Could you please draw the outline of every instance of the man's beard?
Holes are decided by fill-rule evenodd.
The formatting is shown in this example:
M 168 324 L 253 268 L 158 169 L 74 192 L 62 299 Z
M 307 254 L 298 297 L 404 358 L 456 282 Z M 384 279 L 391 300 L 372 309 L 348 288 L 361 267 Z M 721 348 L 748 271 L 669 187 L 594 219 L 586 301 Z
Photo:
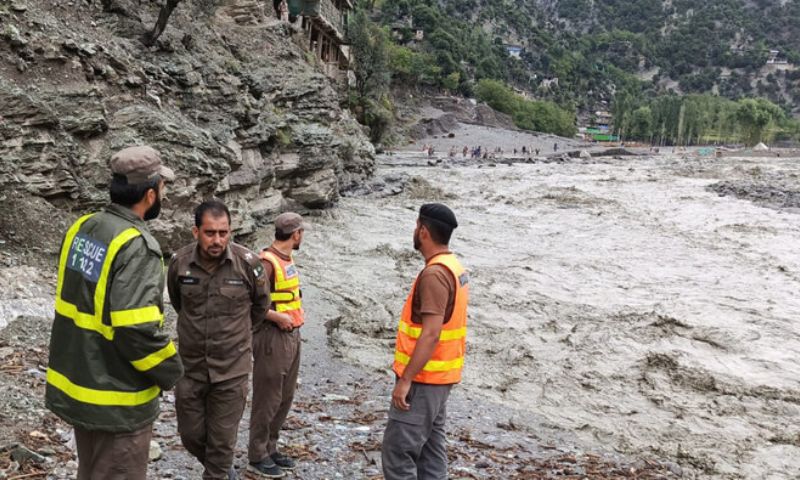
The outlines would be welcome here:
M 153 220 L 159 216 L 161 209 L 161 201 L 160 196 L 153 205 L 145 212 L 143 217 L 145 221 Z
M 413 241 L 414 249 L 416 250 L 420 250 L 421 243 L 418 233 L 417 235 L 416 231 L 413 237 Z

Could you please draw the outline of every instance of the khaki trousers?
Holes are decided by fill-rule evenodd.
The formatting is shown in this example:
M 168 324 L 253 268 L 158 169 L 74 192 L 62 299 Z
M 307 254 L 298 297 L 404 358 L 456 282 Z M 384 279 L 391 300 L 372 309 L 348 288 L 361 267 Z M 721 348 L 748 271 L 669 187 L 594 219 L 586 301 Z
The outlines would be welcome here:
M 178 381 L 175 389 L 178 430 L 184 447 L 206 467 L 202 479 L 227 479 L 229 470 L 232 466 L 239 425 L 245 407 L 248 387 L 247 383 L 248 377 L 244 375 L 236 378 L 212 384 L 185 377 Z
M 413 382 L 406 401 L 410 404 L 410 411 L 402 411 L 390 406 L 389 417 L 382 444 L 382 465 L 385 480 L 448 480 L 445 426 L 446 420 L 446 403 L 453 385 L 430 385 Z
M 118 433 L 85 430 L 81 428 L 75 427 L 75 437 L 78 453 L 79 464 L 77 480 L 146 480 L 150 442 L 152 435 L 152 425 L 148 425 L 138 431 Z
M 300 364 L 301 342 L 300 328 L 287 332 L 279 329 L 270 321 L 266 326 L 253 334 L 253 351 L 254 359 L 253 382 L 253 391 L 248 452 L 249 462 L 258 462 L 277 452 L 279 433 L 291 407 L 296 387 Z

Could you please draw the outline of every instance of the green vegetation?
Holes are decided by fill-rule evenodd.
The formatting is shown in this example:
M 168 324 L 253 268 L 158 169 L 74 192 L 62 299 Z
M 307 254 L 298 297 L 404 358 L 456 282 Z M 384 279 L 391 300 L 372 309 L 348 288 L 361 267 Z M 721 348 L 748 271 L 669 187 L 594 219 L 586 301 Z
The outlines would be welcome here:
M 684 96 L 671 95 L 657 97 L 639 104 L 628 97 L 621 98 L 619 111 L 615 112 L 615 129 L 625 138 L 660 144 L 684 145 L 722 143 L 744 143 L 751 146 L 763 141 L 769 141 L 777 137 L 782 138 L 794 137 L 800 129 L 798 122 L 788 118 L 783 110 L 768 100 L 747 98 L 735 101 L 712 95 L 692 95 Z
M 797 138 L 800 130 L 789 117 L 800 110 L 800 70 L 764 67 L 771 50 L 780 50 L 780 58 L 800 64 L 800 0 L 540 0 L 368 0 L 362 5 L 382 28 L 388 51 L 388 69 L 393 86 L 435 89 L 480 98 L 512 116 L 519 127 L 564 134 L 572 129 L 564 126 L 579 111 L 584 118 L 596 110 L 612 110 L 616 132 L 626 132 L 624 137 L 676 143 L 727 141 L 753 142 L 757 138 Z M 523 49 L 518 60 L 507 55 L 505 43 L 519 44 Z M 513 91 L 529 91 L 538 101 L 527 101 Z
M 458 19 L 435 3 L 418 0 L 385 0 L 378 3 L 379 10 L 374 16 L 384 27 L 381 35 L 387 43 L 389 73 L 395 85 L 439 89 L 450 93 L 470 96 L 475 95 L 495 108 L 512 116 L 516 125 L 521 128 L 571 136 L 576 133 L 574 107 L 570 104 L 568 110 L 550 101 L 530 101 L 514 93 L 506 82 L 513 78 L 520 78 L 525 75 L 524 64 L 510 58 L 501 41 L 494 39 L 470 22 Z M 370 6 L 369 2 L 360 4 L 357 15 L 362 15 Z M 351 24 L 351 36 L 355 35 Z
M 378 20 L 394 33 L 396 43 L 427 55 L 431 67 L 442 67 L 440 72 L 428 70 L 423 83 L 441 86 L 444 77 L 453 71 L 459 71 L 461 89 L 482 78 L 499 80 L 565 106 L 571 106 L 585 112 L 603 109 L 602 102 L 613 103 L 616 92 L 637 81 L 652 95 L 716 93 L 732 100 L 748 97 L 763 97 L 785 109 L 793 109 L 800 100 L 800 73 L 777 70 L 771 73 L 762 70 L 771 49 L 779 50 L 781 58 L 800 65 L 800 0 L 559 0 L 440 0 L 433 2 L 418 0 L 384 0 L 376 2 Z M 520 60 L 510 60 L 501 47 L 508 41 L 524 47 Z M 543 80 L 558 78 L 558 87 L 542 88 Z M 424 30 L 425 38 L 422 42 L 412 40 L 417 29 Z
M 369 127 L 371 140 L 375 143 L 381 142 L 391 126 L 393 117 L 391 103 L 387 97 L 389 82 L 389 42 L 384 31 L 375 24 L 367 15 L 365 9 L 360 7 L 349 19 L 348 34 L 353 56 L 353 71 L 356 79 L 352 94 L 351 106 L 355 112 L 359 122 Z
M 569 137 L 575 135 L 576 131 L 574 114 L 562 109 L 552 102 L 528 100 L 512 91 L 509 87 L 498 81 L 485 79 L 480 81 L 474 90 L 479 100 L 483 101 L 496 110 L 511 115 L 516 125 L 523 129 L 547 132 Z
M 436 3 L 419 0 L 383 0 L 377 18 L 386 28 L 395 44 L 392 50 L 392 72 L 397 80 L 413 82 L 417 84 L 442 87 L 452 91 L 470 91 L 472 79 L 491 78 L 501 80 L 507 79 L 509 66 L 508 55 L 502 44 L 495 43 L 485 32 L 466 21 L 459 20 L 445 13 Z M 416 39 L 417 31 L 422 32 L 423 40 Z

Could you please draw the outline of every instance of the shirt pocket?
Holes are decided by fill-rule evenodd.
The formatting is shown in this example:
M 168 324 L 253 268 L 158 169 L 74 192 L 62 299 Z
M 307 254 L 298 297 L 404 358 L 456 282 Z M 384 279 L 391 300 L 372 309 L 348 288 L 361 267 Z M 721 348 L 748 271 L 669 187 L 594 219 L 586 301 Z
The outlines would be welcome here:
M 202 285 L 196 284 L 181 284 L 180 288 L 181 302 L 181 308 L 186 311 L 187 314 L 193 317 L 203 314 L 207 298 L 207 291 Z
M 227 285 L 221 286 L 219 291 L 224 308 L 231 316 L 235 316 L 249 314 L 251 302 L 249 296 L 249 291 L 245 284 L 241 285 Z

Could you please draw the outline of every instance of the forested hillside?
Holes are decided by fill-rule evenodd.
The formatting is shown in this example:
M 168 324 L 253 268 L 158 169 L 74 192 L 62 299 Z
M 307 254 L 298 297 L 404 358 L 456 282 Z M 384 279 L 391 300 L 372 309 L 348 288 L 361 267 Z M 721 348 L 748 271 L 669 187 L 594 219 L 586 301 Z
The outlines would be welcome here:
M 394 79 L 407 84 L 430 85 L 472 96 L 476 85 L 483 79 L 499 80 L 538 99 L 554 101 L 566 110 L 585 114 L 611 108 L 616 98 L 625 95 L 627 106 L 641 107 L 654 98 L 667 95 L 712 94 L 735 101 L 749 96 L 767 99 L 788 114 L 797 113 L 796 105 L 800 99 L 800 62 L 800 0 L 376 0 L 370 3 L 372 15 L 392 38 L 390 65 Z M 508 48 L 519 47 L 519 58 L 511 57 Z
M 381 5 L 382 18 L 386 24 L 411 18 L 414 27 L 425 30 L 426 41 L 435 47 L 446 47 L 454 29 L 474 37 L 474 27 L 479 27 L 499 51 L 504 43 L 522 45 L 521 61 L 528 68 L 520 69 L 513 65 L 502 65 L 491 55 L 485 55 L 486 47 L 472 49 L 476 42 L 459 39 L 459 47 L 468 50 L 465 55 L 478 54 L 482 59 L 474 64 L 476 76 L 489 74 L 529 87 L 537 87 L 547 78 L 559 77 L 560 97 L 578 99 L 586 93 L 606 92 L 608 86 L 585 79 L 588 75 L 613 81 L 623 74 L 646 74 L 654 88 L 689 93 L 705 93 L 718 88 L 720 94 L 730 97 L 754 94 L 764 95 L 779 103 L 793 101 L 792 93 L 777 88 L 786 71 L 764 68 L 771 50 L 779 50 L 779 58 L 795 64 L 800 62 L 800 0 L 560 0 L 441 0 L 437 2 L 418 0 L 385 0 Z M 791 74 L 788 81 L 795 86 L 800 75 Z

